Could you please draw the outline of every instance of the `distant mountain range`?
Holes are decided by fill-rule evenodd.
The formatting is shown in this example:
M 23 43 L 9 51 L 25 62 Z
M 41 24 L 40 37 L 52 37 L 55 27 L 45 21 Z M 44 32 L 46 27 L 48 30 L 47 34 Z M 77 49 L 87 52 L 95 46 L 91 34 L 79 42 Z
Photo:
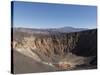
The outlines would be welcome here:
M 59 32 L 64 33 L 77 32 L 86 30 L 90 30 L 89 29 L 83 28 L 79 28 L 69 27 L 55 28 L 51 28 L 43 29 L 29 28 L 24 28 L 20 27 L 16 28 L 15 26 L 14 31 L 18 30 L 17 31 L 25 32 L 36 33 L 58 33 Z
M 63 33 L 75 32 L 87 30 L 89 29 L 84 28 L 80 28 L 68 27 L 62 27 L 60 28 L 48 29 L 52 31 L 65 32 Z

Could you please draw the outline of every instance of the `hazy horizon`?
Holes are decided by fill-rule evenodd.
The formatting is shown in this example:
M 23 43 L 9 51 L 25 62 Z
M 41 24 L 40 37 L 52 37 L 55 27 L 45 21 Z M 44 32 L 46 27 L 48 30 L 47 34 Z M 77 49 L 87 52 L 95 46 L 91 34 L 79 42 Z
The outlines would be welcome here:
M 13 25 L 13 28 L 24 28 L 37 29 L 54 29 L 65 28 L 65 27 L 59 27 L 53 28 L 55 27 L 49 28 L 39 28 L 27 27 L 14 27 Z M 97 29 L 97 27 L 95 28 L 84 28 L 86 27 L 82 28 L 83 27 L 79 28 L 81 27 L 75 27 L 65 26 L 68 27 L 73 28 L 75 28 L 79 29 L 77 28 L 82 29 L 80 28 L 85 29 Z
M 28 2 L 13 1 L 14 5 L 13 6 L 14 10 L 13 8 L 13 26 L 16 27 L 33 28 L 39 29 L 54 28 L 70 27 L 79 28 L 85 28 L 92 29 L 97 28 L 97 8 L 96 6 L 92 6 L 78 5 L 64 4 L 60 4 L 44 3 Z

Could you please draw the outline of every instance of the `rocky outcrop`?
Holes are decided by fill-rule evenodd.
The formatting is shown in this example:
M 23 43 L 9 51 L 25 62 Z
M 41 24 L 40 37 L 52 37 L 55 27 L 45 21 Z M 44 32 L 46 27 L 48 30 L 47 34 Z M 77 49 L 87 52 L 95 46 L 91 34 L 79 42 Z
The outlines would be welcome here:
M 81 32 L 79 33 L 78 42 L 77 41 L 76 45 L 72 51 L 71 49 L 72 52 L 78 55 L 82 56 L 86 56 L 86 57 L 90 56 L 94 56 L 97 55 L 97 30 L 90 30 L 88 31 Z
M 91 29 L 93 30 L 88 30 L 79 32 L 65 33 L 59 33 L 53 34 L 49 32 L 49 34 L 35 34 L 20 32 L 14 32 L 13 43 L 13 49 L 18 51 L 24 54 L 25 55 L 37 60 L 37 61 L 41 61 L 49 63 L 55 63 L 64 62 L 66 61 L 71 63 L 75 65 L 82 64 L 89 64 L 93 63 L 91 64 L 97 63 L 97 58 L 96 60 L 97 56 L 97 30 L 95 29 Z

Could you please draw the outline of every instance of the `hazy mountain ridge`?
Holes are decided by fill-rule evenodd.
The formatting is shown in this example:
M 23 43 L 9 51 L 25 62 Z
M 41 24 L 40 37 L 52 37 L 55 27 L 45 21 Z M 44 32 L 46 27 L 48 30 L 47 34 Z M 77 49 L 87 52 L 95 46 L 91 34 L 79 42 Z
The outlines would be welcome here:
M 68 27 L 54 28 L 46 28 L 42 29 L 34 28 L 22 28 L 20 27 L 16 28 L 15 26 L 14 30 L 16 30 L 24 32 L 34 32 L 32 33 L 37 32 L 39 32 L 43 33 L 41 32 L 47 33 L 45 32 L 49 33 L 47 32 L 58 33 L 59 32 L 64 33 L 77 32 L 86 30 L 90 30 L 87 28 L 80 28 Z

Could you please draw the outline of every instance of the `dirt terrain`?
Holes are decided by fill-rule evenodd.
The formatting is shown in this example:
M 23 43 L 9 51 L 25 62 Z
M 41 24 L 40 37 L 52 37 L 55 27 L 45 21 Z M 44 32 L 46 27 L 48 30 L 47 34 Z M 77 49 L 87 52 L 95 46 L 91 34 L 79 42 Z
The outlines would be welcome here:
M 95 29 L 88 30 L 77 32 L 67 33 L 55 32 L 57 33 L 47 32 L 42 32 L 36 33 L 33 31 L 25 32 L 25 28 L 23 32 L 23 30 L 18 30 L 18 32 L 17 29 L 14 31 L 13 32 L 13 40 L 12 44 L 13 56 L 13 64 L 14 70 L 13 72 L 17 74 L 18 73 L 22 73 L 45 72 L 58 71 L 62 71 L 67 70 L 65 71 L 72 70 L 90 69 L 96 69 L 97 67 L 97 30 Z

